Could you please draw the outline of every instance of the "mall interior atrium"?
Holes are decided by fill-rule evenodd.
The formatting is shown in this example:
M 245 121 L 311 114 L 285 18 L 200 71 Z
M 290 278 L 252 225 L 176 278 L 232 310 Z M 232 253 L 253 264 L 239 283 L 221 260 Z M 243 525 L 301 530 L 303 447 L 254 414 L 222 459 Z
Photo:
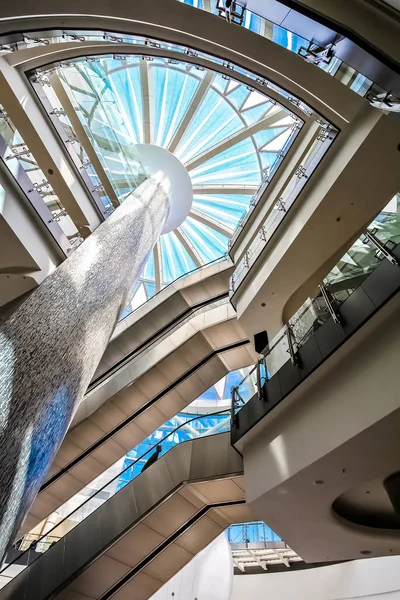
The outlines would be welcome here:
M 58 0 L 0 2 L 0 600 L 315 600 L 400 600 L 400 314 L 400 0 Z

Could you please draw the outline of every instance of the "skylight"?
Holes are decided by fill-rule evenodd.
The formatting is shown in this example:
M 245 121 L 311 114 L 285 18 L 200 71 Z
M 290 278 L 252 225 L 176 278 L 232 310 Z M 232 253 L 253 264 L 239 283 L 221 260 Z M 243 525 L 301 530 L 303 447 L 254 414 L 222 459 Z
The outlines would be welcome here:
M 270 172 L 282 149 L 287 148 L 298 132 L 292 114 L 266 96 L 229 77 L 191 64 L 171 62 L 163 58 L 131 56 L 82 59 L 57 68 L 57 72 L 121 202 L 129 194 L 140 169 L 134 149 L 136 144 L 156 144 L 174 153 L 188 171 L 192 181 L 194 198 L 191 212 L 185 222 L 177 229 L 161 237 L 134 290 L 126 314 L 178 277 L 226 255 L 229 240 L 263 180 Z

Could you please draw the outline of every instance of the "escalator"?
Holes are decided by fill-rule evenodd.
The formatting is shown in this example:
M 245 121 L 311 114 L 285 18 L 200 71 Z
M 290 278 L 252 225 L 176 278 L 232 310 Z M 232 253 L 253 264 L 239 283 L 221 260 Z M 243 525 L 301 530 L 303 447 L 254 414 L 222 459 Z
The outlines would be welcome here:
M 176 414 L 231 370 L 254 363 L 254 357 L 248 341 L 230 313 L 227 295 L 228 276 L 231 270 L 221 263 L 211 266 L 217 272 L 204 282 L 199 272 L 189 278 L 192 282 L 181 281 L 178 290 L 162 290 L 156 304 L 141 307 L 136 315 L 132 314 L 112 341 L 73 423 L 53 463 L 46 480 L 21 529 L 21 533 L 29 531 L 132 448 L 169 418 Z
M 41 490 L 24 524 L 23 532 L 30 530 L 129 451 L 170 418 L 179 412 L 230 371 L 254 363 L 254 356 L 247 339 L 237 325 L 236 320 L 232 319 L 208 328 L 204 334 L 199 332 L 135 381 L 129 386 L 68 433 L 55 460 L 47 480 Z
M 90 392 L 99 386 L 122 367 L 150 345 L 173 331 L 194 314 L 218 301 L 228 297 L 229 279 L 234 269 L 226 259 L 204 267 L 192 274 L 171 283 L 117 324 L 113 335 L 99 364 L 87 391 Z
M 42 555 L 35 551 L 29 565 L 0 591 L 0 600 L 44 600 L 50 598 L 75 600 L 116 598 L 147 599 L 196 554 L 232 523 L 251 520 L 251 516 L 245 503 L 242 458 L 230 445 L 229 432 L 191 440 L 175 446 L 148 469 L 123 487 L 55 543 L 49 544 Z M 55 540 L 62 527 L 62 522 L 47 534 L 49 539 Z M 5 579 L 13 564 L 0 571 L 0 576 Z M 34 548 L 47 543 L 43 538 Z

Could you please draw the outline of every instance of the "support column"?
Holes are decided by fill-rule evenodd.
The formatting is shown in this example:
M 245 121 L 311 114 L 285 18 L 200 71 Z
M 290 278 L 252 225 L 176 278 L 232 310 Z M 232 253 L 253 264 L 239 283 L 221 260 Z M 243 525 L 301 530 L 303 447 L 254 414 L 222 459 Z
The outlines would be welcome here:
M 143 183 L 66 261 L 43 282 L 0 329 L 0 561 L 4 555 L 8 545 L 17 532 L 44 479 L 51 462 L 62 441 L 77 407 L 84 394 L 105 349 L 120 314 L 127 302 L 131 291 L 168 218 L 170 206 L 164 180 L 150 178 Z

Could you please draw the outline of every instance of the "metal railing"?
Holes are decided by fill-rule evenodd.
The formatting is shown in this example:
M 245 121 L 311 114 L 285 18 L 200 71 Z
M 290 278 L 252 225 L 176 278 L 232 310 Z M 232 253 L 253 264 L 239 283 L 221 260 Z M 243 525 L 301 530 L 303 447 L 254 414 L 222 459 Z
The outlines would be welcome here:
M 342 267 L 335 266 L 319 286 L 317 293 L 306 301 L 263 351 L 263 355 L 252 369 L 232 390 L 231 421 L 231 430 L 236 426 L 236 416 L 241 407 L 256 395 L 260 400 L 264 399 L 266 383 L 290 360 L 293 366 L 298 364 L 298 351 L 311 336 L 330 318 L 338 325 L 341 321 L 338 308 L 363 282 L 378 266 L 385 259 L 398 266 L 400 262 L 392 251 L 400 242 L 400 220 L 397 215 L 392 219 L 381 222 L 379 218 L 388 213 L 381 213 L 362 236 L 355 242 L 338 264 L 344 263 Z M 351 255 L 362 257 L 359 265 L 355 262 Z
M 252 544 L 281 542 L 282 540 L 275 532 L 262 521 L 253 522 L 236 524 L 230 526 L 227 531 L 228 540 L 231 545 L 236 544 Z
M 84 31 L 73 29 L 57 30 L 51 35 L 41 29 L 39 38 L 34 32 L 14 34 L 16 41 L 2 46 L 3 50 L 11 52 L 42 45 L 67 43 L 73 41 L 77 43 L 84 42 L 108 42 L 112 44 L 130 44 L 137 48 L 143 47 L 143 50 L 151 48 L 182 54 L 182 62 L 185 62 L 185 57 L 198 58 L 229 70 L 234 78 L 235 72 L 257 83 L 259 87 L 264 88 L 267 95 L 267 87 L 280 95 L 298 108 L 305 116 L 318 115 L 311 107 L 279 86 L 262 78 L 257 74 L 232 62 L 227 63 L 225 59 L 173 43 L 166 42 L 161 39 L 123 33 L 119 34 L 105 31 Z M 53 68 L 48 66 L 36 70 L 36 76 L 44 78 L 42 83 L 46 84 L 46 74 Z M 114 59 L 121 60 L 127 57 L 123 54 L 114 54 Z M 58 62 L 59 66 L 73 64 L 74 60 L 70 60 L 68 63 Z M 174 58 L 167 58 L 166 61 L 172 64 L 177 62 Z M 97 60 L 97 58 L 88 56 L 87 61 Z
M 222 432 L 229 431 L 230 423 L 230 415 L 226 409 L 211 414 L 194 416 L 185 421 L 151 446 L 137 458 L 133 460 L 99 489 L 42 535 L 36 535 L 31 532 L 14 543 L 12 548 L 7 555 L 12 556 L 12 560 L 7 564 L 7 556 L 5 560 L 5 565 L 0 571 L 0 576 L 10 580 L 17 574 L 13 568 L 16 565 L 25 568 L 35 561 L 55 543 L 101 506 L 116 493 L 139 475 L 138 468 L 144 463 L 144 459 L 154 451 L 158 445 L 162 444 L 162 450 L 158 458 L 162 456 L 175 446 L 196 437 L 200 437 L 217 434 Z M 218 425 L 205 430 L 196 436 L 196 430 L 193 426 L 194 422 L 201 422 L 216 416 L 227 416 Z M 185 427 L 187 439 L 177 443 L 176 433 Z M 18 552 L 19 548 L 23 551 Z
M 337 130 L 330 125 L 323 123 L 312 144 L 301 160 L 292 176 L 287 182 L 283 190 L 270 208 L 267 216 L 253 241 L 238 264 L 230 280 L 230 296 L 232 297 L 237 290 L 280 225 L 299 196 L 305 185 L 326 154 L 337 134 Z
M 130 316 L 133 312 L 155 297 L 162 293 L 166 289 L 172 286 L 177 282 L 214 264 L 221 262 L 225 260 L 230 260 L 229 255 L 226 253 L 219 257 L 202 265 L 184 273 L 180 275 L 172 281 L 161 285 L 161 289 L 154 293 L 151 297 L 146 300 L 141 304 L 133 309 L 134 308 L 129 307 L 131 311 L 127 312 L 128 307 L 124 310 L 123 315 L 120 319 L 119 322 Z
M 248 207 L 245 213 L 242 215 L 234 232 L 228 243 L 228 247 L 230 250 L 244 228 L 251 215 L 260 201 L 277 172 L 279 167 L 283 161 L 295 138 L 299 130 L 299 124 L 296 120 L 292 128 L 292 131 L 290 135 L 274 161 L 267 175 L 263 179 L 259 188 L 251 199 Z
M 400 100 L 392 94 L 354 68 L 349 64 L 335 56 L 335 43 L 328 44 L 326 47 L 320 46 L 311 40 L 302 37 L 280 24 L 261 16 L 245 7 L 242 3 L 235 0 L 231 3 L 231 7 L 227 11 L 226 0 L 177 0 L 180 2 L 219 16 L 231 23 L 245 28 L 271 41 L 300 56 L 306 61 L 323 70 L 359 95 L 368 99 L 371 104 L 382 110 L 394 110 L 400 111 Z
M 50 182 L 36 161 L 31 151 L 2 105 L 0 103 L 0 124 L 1 158 L 8 171 L 23 191 L 25 195 L 45 225 L 66 255 L 79 246 L 83 239 L 64 205 L 54 191 Z M 20 173 L 21 169 L 25 174 L 23 182 Z

